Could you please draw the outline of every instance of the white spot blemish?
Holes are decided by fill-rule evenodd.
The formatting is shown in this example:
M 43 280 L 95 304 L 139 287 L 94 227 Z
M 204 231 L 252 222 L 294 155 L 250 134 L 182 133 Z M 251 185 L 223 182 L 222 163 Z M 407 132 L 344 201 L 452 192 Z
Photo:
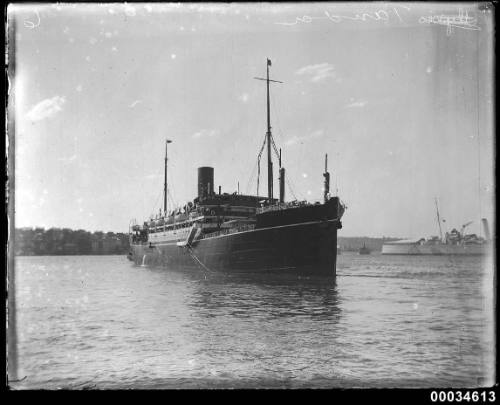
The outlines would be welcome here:
M 128 16 L 132 17 L 136 15 L 136 11 L 134 7 L 129 4 L 125 4 L 124 9 L 125 14 Z
M 171 54 L 171 59 L 175 59 L 176 58 L 176 54 Z
M 249 97 L 248 93 L 245 93 L 241 94 L 238 98 L 238 100 L 243 101 L 241 102 L 246 103 L 248 101 Z
M 89 43 L 92 45 L 94 45 L 98 42 L 96 38 L 92 37 L 89 39 Z
M 432 72 L 432 67 L 430 66 L 429 65 L 426 69 L 426 73 L 429 74 Z
M 366 101 L 355 101 L 357 102 L 353 102 L 345 106 L 348 108 L 360 108 L 364 107 L 367 103 Z
M 86 56 L 85 59 L 87 62 L 90 62 L 91 59 L 90 56 Z
M 302 174 L 303 178 L 307 178 L 308 177 L 307 173 L 304 173 Z
M 414 303 L 413 305 L 413 309 L 416 310 L 418 309 L 418 303 Z
M 77 93 L 78 92 L 81 92 L 83 88 L 82 85 L 78 85 L 76 88 Z

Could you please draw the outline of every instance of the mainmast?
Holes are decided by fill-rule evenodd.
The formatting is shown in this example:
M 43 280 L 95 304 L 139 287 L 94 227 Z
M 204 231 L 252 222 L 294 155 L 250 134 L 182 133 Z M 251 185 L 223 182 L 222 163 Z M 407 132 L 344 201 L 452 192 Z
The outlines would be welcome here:
M 273 166 L 271 150 L 272 136 L 271 130 L 270 111 L 270 90 L 269 83 L 272 82 L 282 83 L 281 81 L 273 80 L 269 79 L 269 68 L 272 64 L 270 59 L 267 59 L 267 74 L 266 79 L 260 78 L 254 78 L 260 80 L 265 80 L 267 85 L 267 127 L 266 140 L 267 144 L 268 164 L 268 196 L 269 200 L 273 200 Z
M 271 137 L 270 110 L 270 103 L 269 80 L 269 67 L 271 63 L 270 59 L 267 59 L 267 119 L 267 143 L 268 165 L 268 198 L 271 200 L 273 197 L 273 165 L 271 151 Z
M 164 175 L 164 214 L 166 217 L 167 213 L 167 165 L 168 157 L 167 159 L 168 144 L 172 142 L 171 140 L 167 139 L 166 142 L 165 146 L 166 146 L 165 152 Z

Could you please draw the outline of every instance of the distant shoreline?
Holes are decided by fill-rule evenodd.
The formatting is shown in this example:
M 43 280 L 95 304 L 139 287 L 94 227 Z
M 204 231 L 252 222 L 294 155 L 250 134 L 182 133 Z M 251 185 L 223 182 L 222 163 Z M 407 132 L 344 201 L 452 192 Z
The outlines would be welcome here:
M 126 252 L 121 253 L 99 254 L 91 254 L 93 253 L 87 254 L 76 253 L 74 254 L 54 254 L 50 253 L 44 254 L 14 254 L 14 257 L 37 257 L 58 256 L 62 256 L 60 257 L 69 256 L 94 256 L 98 257 L 105 256 L 126 256 L 127 252 Z
M 129 235 L 125 233 L 103 232 L 91 232 L 83 230 L 74 230 L 67 228 L 52 228 L 48 229 L 37 227 L 39 228 L 19 228 L 15 230 L 13 251 L 14 257 L 47 256 L 93 256 L 126 255 L 129 250 Z M 341 252 L 356 251 L 365 246 L 373 252 L 380 251 L 384 242 L 399 240 L 405 238 L 383 237 L 369 237 L 365 236 L 351 237 L 339 236 L 337 240 L 338 247 Z

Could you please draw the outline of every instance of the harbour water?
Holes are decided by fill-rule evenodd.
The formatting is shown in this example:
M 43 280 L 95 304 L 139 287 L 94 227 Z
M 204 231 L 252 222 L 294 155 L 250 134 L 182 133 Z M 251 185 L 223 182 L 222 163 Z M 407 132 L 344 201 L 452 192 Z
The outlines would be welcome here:
M 339 256 L 337 282 L 327 279 L 299 279 L 295 277 L 225 276 L 202 269 L 190 272 L 134 266 L 123 256 L 66 256 L 16 257 L 18 345 L 19 381 L 9 384 L 13 389 L 40 388 L 50 389 L 209 388 L 263 388 L 440 387 L 476 387 L 494 384 L 493 270 L 490 260 L 478 257 L 403 257 L 344 253 Z

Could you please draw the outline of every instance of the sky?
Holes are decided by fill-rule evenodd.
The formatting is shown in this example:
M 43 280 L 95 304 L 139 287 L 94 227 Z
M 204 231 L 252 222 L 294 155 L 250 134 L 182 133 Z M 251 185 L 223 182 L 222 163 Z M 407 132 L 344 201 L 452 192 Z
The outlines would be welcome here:
M 141 222 L 162 208 L 165 139 L 173 140 L 168 146 L 169 208 L 183 205 L 197 195 L 197 167 L 213 166 L 216 186 L 227 192 L 256 193 L 257 157 L 266 133 L 266 83 L 253 78 L 266 76 L 266 58 L 271 59 L 270 78 L 284 82 L 271 84 L 271 121 L 273 136 L 287 174 L 286 200 L 321 201 L 323 193 L 324 156 L 327 152 L 332 194 L 337 194 L 347 207 L 339 236 L 422 237 L 438 234 L 435 201 L 437 197 L 444 232 L 473 220 L 466 231 L 484 235 L 479 218 L 486 217 L 492 228 L 494 219 L 493 20 L 491 11 L 472 3 L 391 3 L 161 4 L 157 3 L 63 4 L 16 4 L 8 7 L 9 25 L 15 21 L 15 75 L 11 77 L 10 101 L 14 106 L 15 132 L 9 134 L 14 145 L 15 175 L 15 227 L 64 227 L 94 231 L 127 232 L 131 219 Z M 259 195 L 267 195 L 266 160 L 262 159 Z M 276 161 L 274 192 L 279 189 Z

